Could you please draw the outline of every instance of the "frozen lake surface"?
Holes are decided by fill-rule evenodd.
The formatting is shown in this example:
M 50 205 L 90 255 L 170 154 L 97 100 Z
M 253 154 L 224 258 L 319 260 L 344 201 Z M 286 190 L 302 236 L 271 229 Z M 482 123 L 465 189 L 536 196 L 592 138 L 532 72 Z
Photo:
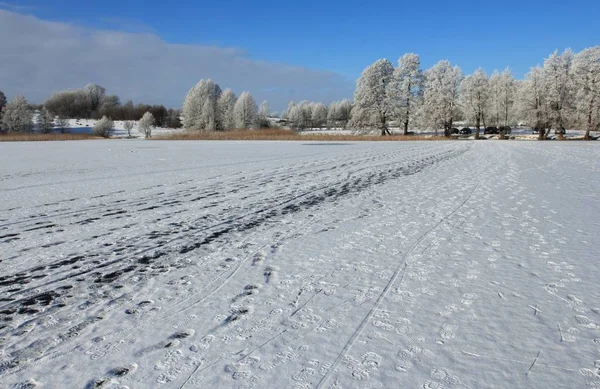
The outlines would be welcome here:
M 596 142 L 545 142 L 485 141 L 337 143 L 293 142 L 196 142 L 111 140 L 103 141 L 0 143 L 0 387 L 81 388 L 506 388 L 600 388 L 600 145 Z

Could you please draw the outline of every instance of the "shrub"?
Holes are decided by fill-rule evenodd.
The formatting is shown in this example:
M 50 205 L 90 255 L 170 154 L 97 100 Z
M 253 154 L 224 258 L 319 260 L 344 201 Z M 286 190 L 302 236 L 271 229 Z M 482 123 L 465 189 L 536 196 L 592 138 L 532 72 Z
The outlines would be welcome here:
M 112 120 L 105 116 L 95 124 L 93 128 L 93 134 L 99 136 L 106 138 L 110 137 L 110 132 L 113 128 L 114 124 Z

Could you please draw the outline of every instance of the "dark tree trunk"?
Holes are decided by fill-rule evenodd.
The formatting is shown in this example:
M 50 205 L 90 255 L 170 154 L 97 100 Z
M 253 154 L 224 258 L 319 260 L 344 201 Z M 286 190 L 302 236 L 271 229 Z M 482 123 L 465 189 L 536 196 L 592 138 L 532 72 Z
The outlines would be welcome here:
M 476 126 L 475 139 L 479 139 L 480 129 L 480 119 L 481 115 L 479 114 L 477 115 L 476 116 Z
M 592 123 L 593 103 L 589 105 L 587 121 L 587 127 L 586 132 L 584 136 L 584 140 L 590 140 L 590 130 L 591 130 L 593 126 Z

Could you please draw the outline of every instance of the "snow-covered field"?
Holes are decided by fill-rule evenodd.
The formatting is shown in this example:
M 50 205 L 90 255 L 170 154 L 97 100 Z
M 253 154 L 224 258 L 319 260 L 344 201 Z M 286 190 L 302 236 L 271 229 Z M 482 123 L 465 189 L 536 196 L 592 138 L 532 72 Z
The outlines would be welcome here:
M 427 142 L 322 143 L 306 142 L 149 142 L 134 140 L 11 143 L 0 145 L 0 387 L 91 388 L 571 388 L 600 387 L 600 275 L 598 239 L 600 228 L 600 145 L 596 142 Z

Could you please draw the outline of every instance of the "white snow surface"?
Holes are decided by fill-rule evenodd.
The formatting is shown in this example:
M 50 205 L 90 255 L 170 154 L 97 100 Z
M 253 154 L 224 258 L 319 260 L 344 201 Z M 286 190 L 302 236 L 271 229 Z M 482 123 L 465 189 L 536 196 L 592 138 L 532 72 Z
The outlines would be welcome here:
M 556 388 L 600 388 L 600 276 L 598 236 L 600 229 L 600 150 L 597 142 L 384 142 L 363 143 L 267 142 L 199 142 L 111 140 L 107 141 L 0 143 L 0 387 L 81 388 Z

